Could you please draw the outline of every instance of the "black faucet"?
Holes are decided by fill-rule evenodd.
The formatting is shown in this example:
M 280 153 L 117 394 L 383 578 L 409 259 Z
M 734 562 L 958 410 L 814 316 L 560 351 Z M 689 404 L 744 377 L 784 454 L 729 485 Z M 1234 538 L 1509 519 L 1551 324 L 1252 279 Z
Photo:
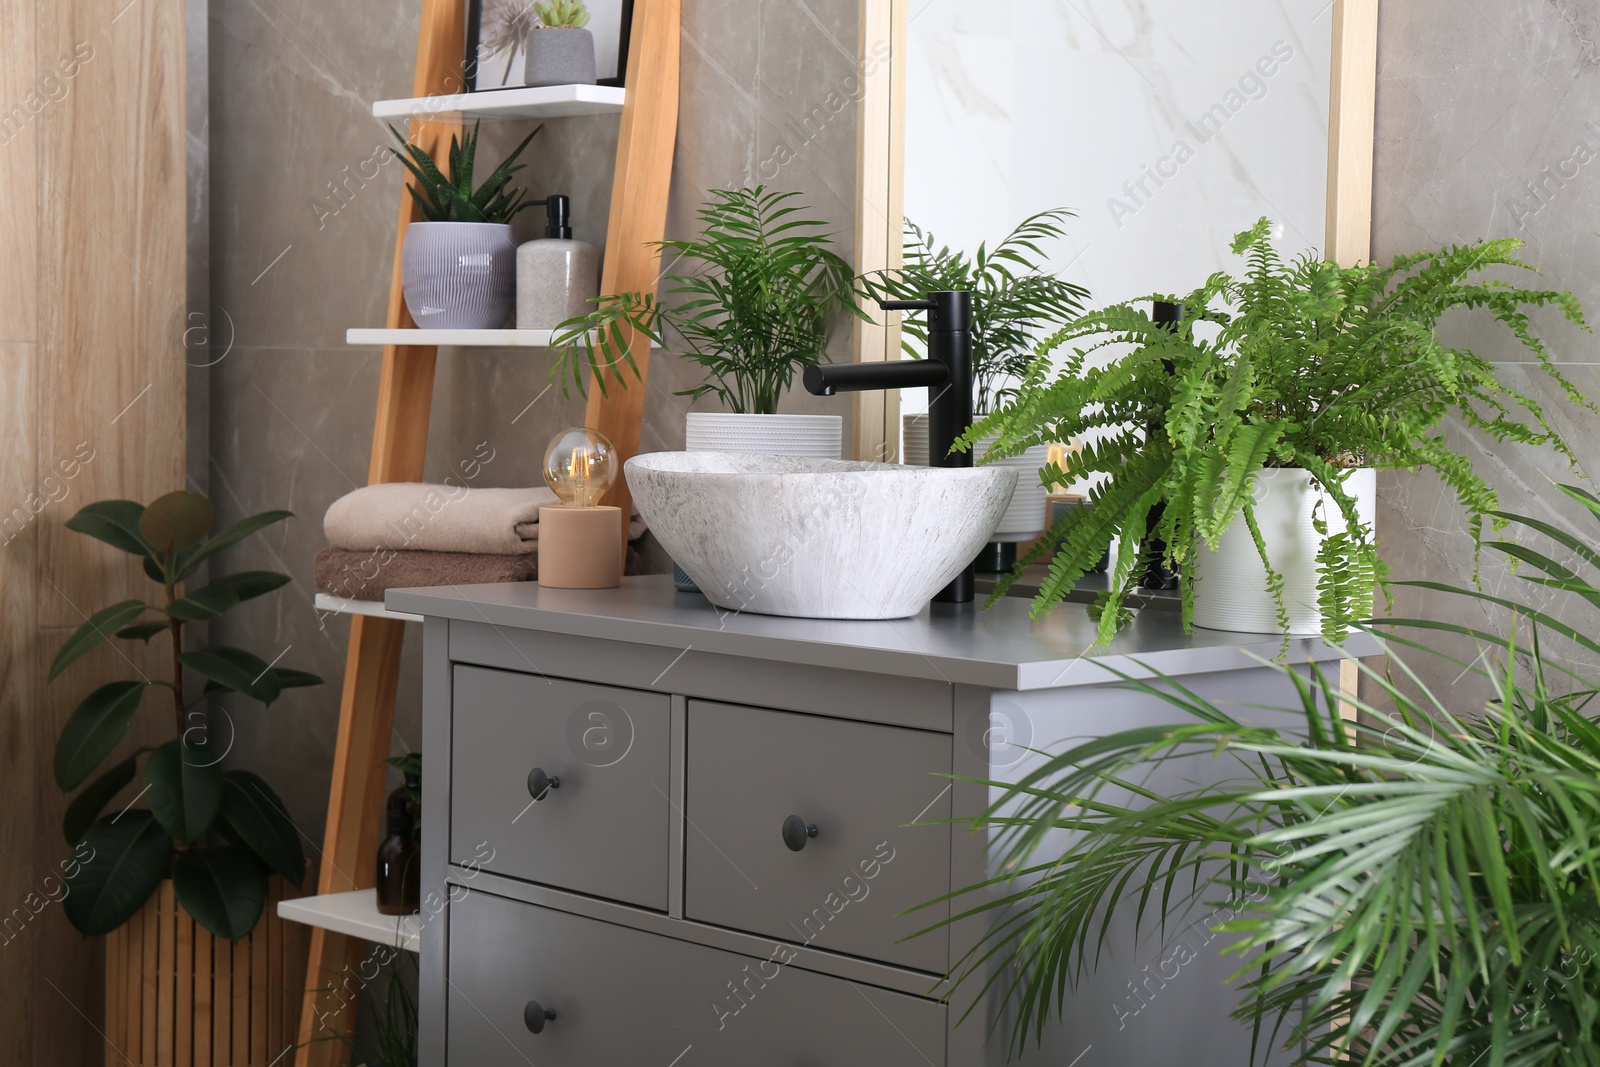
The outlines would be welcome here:
M 931 291 L 925 300 L 879 302 L 882 310 L 927 311 L 927 359 L 808 366 L 804 373 L 804 387 L 813 395 L 830 396 L 839 392 L 868 391 L 923 387 L 929 388 L 929 465 L 950 468 L 969 468 L 975 464 L 972 451 L 952 453 L 952 445 L 972 426 L 974 405 L 971 327 L 972 299 L 970 291 Z M 940 603 L 969 603 L 975 598 L 974 569 L 971 565 L 933 598 Z

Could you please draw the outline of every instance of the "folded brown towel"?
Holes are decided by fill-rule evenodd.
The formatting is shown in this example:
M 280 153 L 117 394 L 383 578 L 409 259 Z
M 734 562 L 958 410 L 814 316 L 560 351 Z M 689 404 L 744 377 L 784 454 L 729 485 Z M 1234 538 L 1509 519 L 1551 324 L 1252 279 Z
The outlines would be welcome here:
M 331 547 L 368 552 L 381 549 L 495 555 L 525 555 L 536 551 L 538 508 L 559 503 L 554 493 L 544 488 L 476 488 L 418 483 L 386 483 L 360 488 L 335 501 L 328 509 L 323 525 Z M 629 537 L 631 541 L 644 534 L 644 523 L 635 515 L 630 523 Z
M 531 555 L 493 555 L 427 551 L 355 550 L 328 548 L 317 553 L 314 562 L 314 576 L 317 590 L 344 599 L 381 602 L 389 589 L 531 581 L 537 577 L 537 559 Z

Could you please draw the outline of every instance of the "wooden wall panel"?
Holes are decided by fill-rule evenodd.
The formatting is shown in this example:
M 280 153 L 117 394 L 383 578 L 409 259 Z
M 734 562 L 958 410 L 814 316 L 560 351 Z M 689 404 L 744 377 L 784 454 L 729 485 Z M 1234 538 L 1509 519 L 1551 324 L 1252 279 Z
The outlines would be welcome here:
M 74 485 L 82 501 L 117 496 L 145 499 L 183 486 L 185 451 L 181 325 L 186 299 L 186 172 L 184 108 L 184 24 L 182 0 L 74 0 L 38 2 L 38 64 L 47 69 L 78 52 L 92 49 L 64 96 L 40 112 L 40 440 L 41 464 L 54 463 L 86 441 L 98 454 Z M 109 561 L 83 539 L 62 530 L 59 517 L 41 528 L 40 616 L 45 626 L 70 626 L 81 622 L 80 609 L 146 593 L 147 581 L 133 569 Z
M 58 646 L 82 615 L 149 585 L 125 556 L 64 530 L 63 521 L 86 502 L 105 497 L 148 498 L 181 485 L 185 459 L 183 371 L 179 330 L 185 287 L 184 25 L 182 0 L 0 0 L 0 209 L 0 806 L 0 914 L 20 907 L 30 918 L 0 946 L 0 1062 L 9 1067 L 87 1067 L 104 1062 L 101 943 L 74 932 L 57 902 L 32 913 L 30 905 L 49 893 L 69 851 L 58 830 L 67 799 L 54 785 L 51 765 L 56 731 L 84 694 L 101 682 L 134 673 L 128 661 L 108 647 L 53 685 L 44 685 L 45 669 Z M 170 714 L 149 716 L 149 734 L 128 744 L 170 735 Z M 127 653 L 150 673 L 166 655 L 164 649 Z

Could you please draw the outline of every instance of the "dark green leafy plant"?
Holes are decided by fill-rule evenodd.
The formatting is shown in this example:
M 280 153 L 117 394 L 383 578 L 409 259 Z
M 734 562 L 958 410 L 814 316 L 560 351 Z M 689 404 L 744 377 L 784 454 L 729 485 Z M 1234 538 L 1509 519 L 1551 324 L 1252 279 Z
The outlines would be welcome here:
M 714 190 L 698 214 L 704 226 L 700 239 L 663 241 L 659 248 L 675 262 L 683 260 L 703 268 L 693 273 L 667 273 L 668 295 L 682 299 L 670 305 L 645 292 L 600 297 L 596 312 L 561 323 L 552 344 L 560 355 L 550 375 L 568 375 L 580 390 L 585 386 L 581 374 L 590 371 L 604 391 L 607 371 L 620 382 L 623 363 L 638 372 L 630 347 L 633 330 L 665 348 L 669 328 L 689 346 L 685 357 L 706 369 L 706 383 L 677 393 L 697 399 L 711 393 L 737 413 L 772 414 L 798 371 L 822 361 L 837 313 L 861 314 L 854 301 L 853 274 L 849 264 L 828 247 L 832 242 L 821 222 L 794 217 L 804 209 L 789 203 L 798 194 L 770 192 L 762 185 L 752 189 Z
M 1278 667 L 1299 693 L 1293 730 L 1248 723 L 1170 679 L 1125 684 L 1168 702 L 1189 721 L 1117 732 L 1055 755 L 1019 782 L 977 823 L 993 829 L 993 857 L 1010 875 L 954 894 L 996 924 L 955 970 L 961 982 L 978 982 L 985 962 L 1010 963 L 985 979 L 1019 1008 L 1010 1049 L 1019 1055 L 1089 969 L 1118 915 L 1145 931 L 1222 907 L 1243 986 L 1234 1016 L 1253 1025 L 1258 1055 L 1276 1044 L 1297 1064 L 1594 1067 L 1600 1052 L 1600 729 L 1590 705 L 1597 685 L 1572 667 L 1573 653 L 1600 653 L 1600 634 L 1511 599 L 1432 583 L 1407 583 L 1452 593 L 1484 607 L 1511 609 L 1503 632 L 1432 620 L 1392 620 L 1390 673 L 1361 668 L 1373 701 L 1354 700 L 1329 676 Z M 1594 528 L 1582 535 L 1527 516 L 1492 514 L 1554 540 L 1567 563 L 1508 539 L 1487 546 L 1538 572 L 1524 579 L 1564 595 L 1575 609 L 1600 608 L 1600 560 Z M 1462 706 L 1463 685 L 1433 691 L 1392 652 L 1397 647 L 1440 658 L 1447 674 L 1475 675 L 1492 695 L 1486 706 Z M 1219 759 L 1224 780 L 1165 792 L 1138 786 L 1166 762 L 1209 757 Z M 1436 631 L 1469 638 L 1481 655 L 1466 662 L 1423 643 Z M 1561 492 L 1600 520 L 1600 497 L 1566 485 Z M 1072 831 L 1066 848 L 1046 847 L 1047 833 Z M 1354 703 L 1360 722 L 1341 717 L 1340 702 Z
M 391 132 L 402 145 L 404 153 L 391 150 L 416 180 L 406 188 L 419 207 L 423 221 L 509 224 L 518 213 L 531 205 L 525 201 L 526 191 L 510 187 L 511 177 L 525 166 L 515 162 L 542 127 L 537 127 L 491 174 L 480 187 L 473 189 L 475 157 L 478 144 L 480 123 L 460 139 L 452 135 L 448 157 L 449 175 L 443 173 L 429 154 L 419 146 L 408 143 L 404 134 L 391 126 Z
M 1501 240 L 1397 257 L 1391 264 L 1345 268 L 1307 256 L 1286 263 L 1273 250 L 1264 218 L 1232 246 L 1250 262 L 1242 280 L 1219 272 L 1187 296 L 1154 296 L 1184 306 L 1189 318 L 1176 326 L 1156 323 L 1144 308 L 1127 302 L 1079 318 L 1046 340 L 1016 397 L 963 438 L 964 448 L 997 433 L 994 455 L 1018 455 L 1031 445 L 1082 438 L 1093 442 L 1041 476 L 1047 484 L 1067 484 L 1105 475 L 1089 493 L 1090 507 L 1070 510 L 994 592 L 1001 597 L 1022 570 L 1059 547 L 1034 603 L 1035 618 L 1047 612 L 1103 557 L 1108 539 L 1121 538 L 1117 569 L 1101 602 L 1100 637 L 1108 641 L 1126 616 L 1122 604 L 1142 573 L 1133 544 L 1145 539 L 1151 510 L 1165 503 L 1148 535 L 1164 544 L 1166 565 L 1180 574 L 1200 544 L 1213 547 L 1236 520 L 1246 521 L 1272 582 L 1277 576 L 1254 518 L 1252 490 L 1263 467 L 1303 467 L 1322 485 L 1348 524 L 1348 533 L 1325 537 L 1319 552 L 1318 596 L 1327 640 L 1340 641 L 1349 622 L 1369 615 L 1375 588 L 1387 580 L 1370 530 L 1362 525 L 1342 478 L 1353 466 L 1436 471 L 1464 506 L 1475 544 L 1497 499 L 1466 458 L 1448 444 L 1441 424 L 1450 417 L 1498 441 L 1550 446 L 1573 458 L 1537 401 L 1502 384 L 1488 358 L 1440 340 L 1435 328 L 1452 309 L 1481 309 L 1503 325 L 1574 404 L 1593 407 L 1557 367 L 1526 314 L 1527 307 L 1552 307 L 1570 322 L 1588 328 L 1571 293 L 1528 289 L 1477 276 L 1492 266 L 1532 269 L 1514 256 L 1520 242 Z M 1103 366 L 1089 366 L 1094 353 L 1131 345 Z M 1184 623 L 1192 617 L 1193 583 L 1184 582 Z M 1052 354 L 1072 345 L 1060 371 L 1052 373 Z
M 416 982 L 417 968 L 414 957 L 410 953 L 379 949 L 392 963 L 383 969 L 382 993 L 377 992 L 378 981 L 363 983 L 362 996 L 371 1024 L 371 1056 L 365 1061 L 377 1067 L 416 1067 L 418 1060 L 417 1032 L 418 1026 L 418 1006 L 409 984 Z M 359 1055 L 358 1034 L 339 1032 L 331 1036 L 347 1048 L 353 1056 Z
M 1063 222 L 1073 214 L 1061 208 L 1029 216 L 992 249 L 981 243 L 974 254 L 937 244 L 936 238 L 906 219 L 902 268 L 862 276 L 863 295 L 871 300 L 916 300 L 933 291 L 970 291 L 974 294 L 972 324 L 975 412 L 985 416 L 1009 399 L 1037 357 L 1033 349 L 1040 329 L 1079 316 L 1089 292 L 1043 269 L 1048 259 L 1042 244 L 1065 236 Z M 903 348 L 915 358 L 926 350 L 927 328 L 924 313 L 906 312 L 903 319 Z
M 111 682 L 91 692 L 63 726 L 54 755 L 54 777 L 63 791 L 79 790 L 64 816 L 63 833 L 69 845 L 89 844 L 93 853 L 72 882 L 63 906 L 71 923 L 85 935 L 107 934 L 135 915 L 164 878 L 171 876 L 178 900 L 194 919 L 218 936 L 235 941 L 249 933 L 262 913 L 269 872 L 297 885 L 305 878 L 305 860 L 298 833 L 279 797 L 259 776 L 245 770 L 220 770 L 223 755 L 210 744 L 205 706 L 215 694 L 233 691 L 270 706 L 286 689 L 322 684 L 316 675 L 270 664 L 245 650 L 223 646 L 186 649 L 185 626 L 211 621 L 244 602 L 280 588 L 289 577 L 270 571 L 251 571 L 215 578 L 191 593 L 178 588 L 216 554 L 292 514 L 276 510 L 247 518 L 212 536 L 213 507 L 203 495 L 179 491 L 146 505 L 112 499 L 87 505 L 65 525 L 142 559 L 145 573 L 163 588 L 161 601 L 127 600 L 97 612 L 68 638 L 49 667 L 52 681 L 76 660 L 111 639 L 147 642 L 165 634 L 171 642 L 172 677 Z M 88 781 L 126 737 L 148 694 L 159 688 L 171 691 L 175 739 L 153 748 L 140 748 L 92 781 Z M 101 816 L 116 795 L 140 777 L 139 758 L 148 809 L 132 808 Z M 185 671 L 206 681 L 201 694 L 185 693 Z

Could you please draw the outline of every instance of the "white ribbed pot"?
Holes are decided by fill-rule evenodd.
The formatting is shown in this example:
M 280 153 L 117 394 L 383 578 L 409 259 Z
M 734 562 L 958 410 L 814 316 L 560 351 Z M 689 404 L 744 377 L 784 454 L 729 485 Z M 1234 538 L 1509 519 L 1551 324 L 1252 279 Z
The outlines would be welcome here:
M 1019 469 L 1020 473 L 1013 499 L 991 541 L 998 542 L 1020 542 L 1032 540 L 1048 527 L 1048 492 L 1039 480 L 1039 473 L 1048 463 L 1048 445 L 1037 445 L 1018 456 L 995 460 L 989 465 Z M 902 415 L 902 463 L 915 466 L 927 466 L 929 461 L 928 416 L 919 413 Z M 973 453 L 980 457 L 993 443 L 996 438 L 990 437 L 982 440 Z
M 1314 527 L 1318 502 L 1329 533 L 1343 533 L 1346 527 L 1342 513 L 1306 470 L 1296 468 L 1278 468 L 1259 471 L 1254 490 L 1254 514 L 1274 570 L 1284 578 L 1283 597 L 1291 635 L 1319 635 L 1323 618 L 1317 602 L 1317 556 L 1323 537 Z M 1281 633 L 1276 604 L 1267 587 L 1266 571 L 1242 514 L 1224 533 L 1215 552 L 1202 543 L 1197 548 L 1191 569 L 1195 587 L 1194 625 L 1224 631 L 1254 633 Z M 1357 501 L 1357 513 L 1363 525 L 1373 530 L 1376 505 L 1376 477 L 1373 468 L 1349 470 L 1344 486 Z
M 830 415 L 768 415 L 715 412 L 691 412 L 686 415 L 686 451 L 750 453 L 836 460 L 842 458 L 842 417 Z
M 403 294 L 415 325 L 424 329 L 498 329 L 505 326 L 515 310 L 517 246 L 510 225 L 462 222 L 414 222 L 407 227 L 402 252 Z

